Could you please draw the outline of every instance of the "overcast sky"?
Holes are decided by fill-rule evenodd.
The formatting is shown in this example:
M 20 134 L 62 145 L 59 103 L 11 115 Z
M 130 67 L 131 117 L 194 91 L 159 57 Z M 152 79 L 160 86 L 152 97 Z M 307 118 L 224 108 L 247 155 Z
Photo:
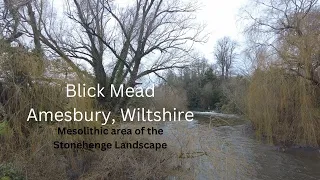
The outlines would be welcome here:
M 200 9 L 198 12 L 197 17 L 200 23 L 203 23 L 207 25 L 206 30 L 208 34 L 208 41 L 203 44 L 196 44 L 195 48 L 199 53 L 209 60 L 210 63 L 214 63 L 215 59 L 213 53 L 214 47 L 217 40 L 225 36 L 229 36 L 231 39 L 236 40 L 239 44 L 243 43 L 244 39 L 241 32 L 243 28 L 240 23 L 238 18 L 240 8 L 246 5 L 249 0 L 197 0 L 200 5 Z M 56 6 L 59 13 L 63 13 L 63 5 L 66 0 L 53 0 L 54 5 Z M 125 6 L 134 1 L 131 0 L 116 0 L 119 6 Z M 236 62 L 242 62 L 240 57 Z M 154 79 L 150 75 L 149 80 Z M 182 0 L 187 2 L 191 0 Z
M 239 13 L 239 9 L 247 3 L 247 0 L 198 0 L 202 5 L 201 10 L 198 16 L 199 20 L 207 24 L 207 29 L 210 33 L 209 35 L 209 39 L 207 43 L 198 47 L 199 51 L 204 54 L 207 59 L 212 60 L 213 58 L 213 49 L 215 44 L 218 39 L 225 36 L 229 36 L 233 39 L 237 40 L 240 44 L 243 39 L 241 32 L 242 28 L 240 23 L 238 21 L 239 17 L 237 16 Z
M 225 36 L 228 36 L 240 43 L 244 40 L 241 33 L 242 28 L 238 20 L 239 9 L 246 4 L 248 0 L 197 0 L 201 6 L 198 14 L 198 18 L 201 23 L 207 24 L 206 31 L 209 33 L 208 38 L 208 42 L 202 45 L 197 45 L 196 49 L 208 59 L 212 62 L 214 58 L 213 53 L 214 46 L 217 40 Z M 62 6 L 64 0 L 54 0 L 54 2 L 58 7 Z M 121 4 L 125 5 L 129 2 L 132 2 L 132 0 L 116 0 Z M 189 1 L 191 0 L 184 0 Z

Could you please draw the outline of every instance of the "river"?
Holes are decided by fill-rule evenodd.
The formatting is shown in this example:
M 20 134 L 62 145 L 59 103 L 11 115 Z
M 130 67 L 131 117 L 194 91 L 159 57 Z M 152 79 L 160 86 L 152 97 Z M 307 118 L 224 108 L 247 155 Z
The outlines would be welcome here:
M 230 179 L 275 180 L 320 180 L 320 153 L 319 149 L 290 149 L 283 151 L 282 149 L 258 140 L 250 127 L 250 123 L 233 115 L 227 115 L 216 113 L 195 113 L 198 114 L 193 122 L 182 121 L 184 122 L 170 122 L 160 125 L 167 133 L 168 138 L 173 142 L 172 145 L 179 151 L 180 167 L 184 172 L 179 175 L 170 177 L 169 179 Z M 181 174 L 184 174 L 184 178 L 181 178 Z

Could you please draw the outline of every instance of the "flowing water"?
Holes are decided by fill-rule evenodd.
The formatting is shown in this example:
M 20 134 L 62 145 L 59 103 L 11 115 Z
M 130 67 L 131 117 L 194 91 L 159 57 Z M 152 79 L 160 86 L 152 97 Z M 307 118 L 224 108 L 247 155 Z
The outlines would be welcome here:
M 180 160 L 181 168 L 188 172 L 189 179 L 250 179 L 273 180 L 320 180 L 320 153 L 319 149 L 289 149 L 285 151 L 282 149 L 260 141 L 256 138 L 250 127 L 250 123 L 233 115 L 225 115 L 217 113 L 195 113 L 199 115 L 191 122 L 172 122 L 161 125 L 166 131 L 168 135 L 180 153 Z M 174 176 L 170 179 L 180 179 Z

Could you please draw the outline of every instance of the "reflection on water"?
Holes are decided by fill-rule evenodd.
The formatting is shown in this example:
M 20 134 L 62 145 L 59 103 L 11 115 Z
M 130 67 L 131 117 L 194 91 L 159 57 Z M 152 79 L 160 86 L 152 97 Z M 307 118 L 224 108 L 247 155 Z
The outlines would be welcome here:
M 170 139 L 175 139 L 177 148 L 180 148 L 181 164 L 190 174 L 190 179 L 250 179 L 273 180 L 281 179 L 290 180 L 307 180 L 320 179 L 320 152 L 316 150 L 297 149 L 286 152 L 279 151 L 276 147 L 262 143 L 255 138 L 252 132 L 248 130 L 248 123 L 239 119 L 236 120 L 243 123 L 230 123 L 229 125 L 213 126 L 208 117 L 203 117 L 191 122 L 172 122 L 161 125 L 167 133 Z

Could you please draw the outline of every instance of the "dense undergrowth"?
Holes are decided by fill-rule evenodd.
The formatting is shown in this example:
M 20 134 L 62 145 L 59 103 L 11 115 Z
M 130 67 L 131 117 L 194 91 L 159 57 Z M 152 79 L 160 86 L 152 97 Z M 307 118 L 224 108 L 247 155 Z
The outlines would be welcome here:
M 66 98 L 64 86 L 67 81 L 60 78 L 50 76 L 49 69 L 61 70 L 64 66 L 60 69 L 49 62 L 39 58 L 36 54 L 29 52 L 22 48 L 2 44 L 1 51 L 0 65 L 1 69 L 0 90 L 0 140 L 1 144 L 0 151 L 0 180 L 38 179 L 76 179 L 162 179 L 170 174 L 169 170 L 173 169 L 174 164 L 170 164 L 172 155 L 171 150 L 154 152 L 146 150 L 110 150 L 103 152 L 99 151 L 77 150 L 58 150 L 54 149 L 52 143 L 57 140 L 74 141 L 104 142 L 108 139 L 102 136 L 61 136 L 57 135 L 57 127 L 65 125 L 79 128 L 87 126 L 95 126 L 95 123 L 85 124 L 69 124 L 46 122 L 26 122 L 30 109 L 33 108 L 37 111 L 67 111 L 75 107 L 80 111 L 86 110 L 87 111 L 97 109 L 95 99 L 91 98 Z M 137 137 L 132 138 L 117 136 L 110 140 L 132 141 L 138 139 L 149 142 L 148 137 L 141 139 Z M 41 61 L 46 64 L 46 70 L 42 67 L 34 66 L 39 63 L 34 61 Z
M 188 127 L 182 128 L 178 125 L 174 135 L 160 137 L 152 136 L 125 136 L 121 135 L 113 136 L 58 135 L 57 127 L 81 128 L 86 127 L 101 126 L 100 122 L 77 123 L 65 122 L 27 122 L 27 118 L 31 108 L 37 111 L 69 111 L 75 107 L 80 111 L 87 111 L 102 110 L 94 98 L 66 98 L 65 89 L 66 83 L 74 83 L 79 82 L 65 64 L 59 64 L 59 60 L 49 61 L 40 58 L 34 53 L 22 48 L 2 44 L 0 62 L 1 75 L 0 84 L 0 180 L 49 179 L 67 179 L 71 180 L 90 179 L 164 179 L 170 177 L 175 177 L 183 179 L 195 179 L 199 173 L 208 173 L 202 172 L 190 171 L 199 158 L 204 157 L 216 170 L 207 174 L 212 177 L 236 177 L 239 168 L 245 167 L 240 157 L 234 157 L 231 147 L 229 151 L 220 151 L 223 142 L 216 142 L 214 146 L 204 143 L 200 145 L 203 150 L 199 151 L 197 143 L 201 143 L 202 137 L 198 137 L 196 132 L 191 133 Z M 80 149 L 76 150 L 67 149 L 63 150 L 53 148 L 53 141 L 76 142 L 86 141 L 91 142 L 133 142 L 137 141 L 144 142 L 168 142 L 168 148 L 164 150 L 153 151 L 149 149 L 109 149 L 105 151 Z M 164 90 L 159 87 L 156 98 L 152 100 L 153 107 L 157 109 L 164 107 L 170 109 L 174 108 L 185 109 L 186 106 L 183 93 L 176 91 Z M 150 106 L 145 100 L 138 102 L 134 99 L 130 104 L 136 106 Z M 106 128 L 120 128 L 125 125 L 117 123 L 113 125 L 107 125 Z M 34 66 L 40 62 L 44 64 L 43 66 Z M 138 125 L 134 124 L 125 124 L 129 127 Z M 210 128 L 204 136 L 210 135 Z M 173 98 L 164 98 L 166 95 Z M 203 167 L 198 167 L 198 171 Z

